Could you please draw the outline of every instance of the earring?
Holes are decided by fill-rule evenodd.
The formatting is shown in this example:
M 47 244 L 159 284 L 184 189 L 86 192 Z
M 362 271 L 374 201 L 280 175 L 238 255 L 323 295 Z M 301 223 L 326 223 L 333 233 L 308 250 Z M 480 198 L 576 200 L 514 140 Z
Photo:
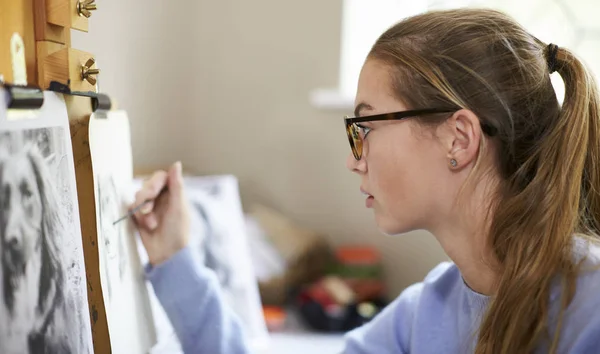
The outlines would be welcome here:
M 453 167 L 457 167 L 458 163 L 456 159 L 451 159 L 450 161 L 450 165 Z

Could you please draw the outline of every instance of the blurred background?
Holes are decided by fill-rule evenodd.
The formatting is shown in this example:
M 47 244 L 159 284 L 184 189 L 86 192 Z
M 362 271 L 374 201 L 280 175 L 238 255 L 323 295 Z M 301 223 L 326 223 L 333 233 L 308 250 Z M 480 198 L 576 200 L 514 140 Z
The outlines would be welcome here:
M 539 38 L 575 50 L 596 73 L 600 72 L 600 26 L 597 21 L 600 5 L 597 0 L 498 0 L 476 1 L 342 0 L 307 0 L 299 2 L 272 0 L 239 1 L 231 0 L 212 1 L 196 0 L 163 1 L 157 0 L 100 0 L 88 34 L 72 32 L 73 47 L 95 54 L 101 73 L 99 77 L 100 91 L 110 94 L 131 118 L 134 161 L 137 171 L 151 171 L 181 159 L 188 173 L 202 176 L 228 174 L 237 177 L 242 204 L 245 209 L 257 204 L 272 207 L 299 227 L 319 233 L 331 246 L 366 245 L 375 250 L 380 258 L 386 295 L 392 299 L 407 286 L 422 279 L 432 267 L 447 258 L 433 237 L 424 231 L 398 237 L 384 236 L 376 230 L 371 211 L 364 207 L 364 198 L 359 191 L 359 180 L 344 167 L 350 151 L 341 118 L 353 110 L 353 97 L 359 70 L 372 43 L 386 28 L 404 17 L 430 9 L 464 6 L 485 6 L 507 11 Z M 557 93 L 563 95 L 559 77 L 555 81 Z

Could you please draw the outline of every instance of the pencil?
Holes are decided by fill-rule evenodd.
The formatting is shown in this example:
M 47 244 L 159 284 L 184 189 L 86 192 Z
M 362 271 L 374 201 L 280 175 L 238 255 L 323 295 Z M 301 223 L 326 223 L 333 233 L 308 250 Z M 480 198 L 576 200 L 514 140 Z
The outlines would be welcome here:
M 122 221 L 131 217 L 145 206 L 150 203 L 157 199 L 166 192 L 168 188 L 165 186 L 160 192 L 157 197 L 153 199 L 149 199 L 132 209 L 126 214 L 117 220 L 113 222 L 113 226 Z

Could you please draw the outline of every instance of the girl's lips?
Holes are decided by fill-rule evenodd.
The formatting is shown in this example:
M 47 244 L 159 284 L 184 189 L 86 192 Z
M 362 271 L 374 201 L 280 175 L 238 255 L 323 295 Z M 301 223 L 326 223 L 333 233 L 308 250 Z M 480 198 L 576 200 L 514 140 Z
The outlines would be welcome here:
M 367 208 L 371 208 L 373 204 L 374 201 L 374 197 L 369 195 L 366 199 L 365 201 L 365 205 Z
M 368 193 L 365 189 L 361 187 L 360 189 L 361 193 L 367 197 L 365 203 L 365 204 L 367 208 L 371 208 L 374 200 L 374 197 Z

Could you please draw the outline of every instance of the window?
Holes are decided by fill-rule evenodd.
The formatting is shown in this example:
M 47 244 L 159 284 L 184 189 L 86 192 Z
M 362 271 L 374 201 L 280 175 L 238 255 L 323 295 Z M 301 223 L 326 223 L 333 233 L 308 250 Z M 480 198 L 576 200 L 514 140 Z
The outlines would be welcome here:
M 341 46 L 341 56 L 338 88 L 332 89 L 321 89 L 311 92 L 311 104 L 322 108 L 348 110 L 352 108 L 359 72 L 366 56 L 372 45 L 381 33 L 403 18 L 431 9 L 457 8 L 466 6 L 494 8 L 508 13 L 523 25 L 534 35 L 546 43 L 553 43 L 570 49 L 580 56 L 598 78 L 600 74 L 600 24 L 597 20 L 597 15 L 600 11 L 600 1 L 596 0 L 424 0 L 417 1 L 409 0 L 344 0 Z M 564 87 L 559 76 L 555 73 L 552 78 L 559 100 L 564 94 Z

